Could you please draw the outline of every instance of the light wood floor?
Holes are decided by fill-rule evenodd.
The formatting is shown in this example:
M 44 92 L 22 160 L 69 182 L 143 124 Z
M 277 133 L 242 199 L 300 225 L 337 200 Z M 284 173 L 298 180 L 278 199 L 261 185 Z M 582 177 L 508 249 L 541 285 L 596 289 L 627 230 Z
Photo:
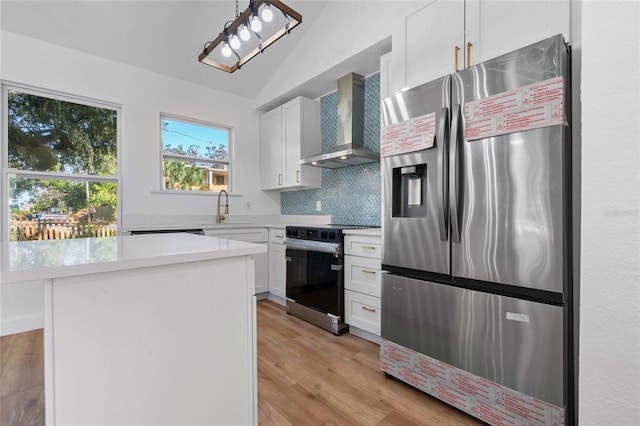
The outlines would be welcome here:
M 267 300 L 258 302 L 258 417 L 260 425 L 296 426 L 305 425 L 361 425 L 365 426 L 418 425 L 482 425 L 483 423 L 397 380 L 385 378 L 378 366 L 378 345 L 349 334 L 337 336 L 287 314 L 281 306 Z M 43 330 L 0 337 L 0 426 L 32 425 L 44 425 Z
M 43 330 L 40 330 L 0 337 L 0 425 L 35 425 L 44 425 L 44 385 L 43 342 Z
M 336 336 L 304 321 L 286 314 L 283 307 L 269 301 L 260 301 L 258 305 L 258 417 L 260 425 L 386 425 L 482 425 L 483 423 L 395 379 L 387 379 L 378 367 L 380 346 L 350 334 Z

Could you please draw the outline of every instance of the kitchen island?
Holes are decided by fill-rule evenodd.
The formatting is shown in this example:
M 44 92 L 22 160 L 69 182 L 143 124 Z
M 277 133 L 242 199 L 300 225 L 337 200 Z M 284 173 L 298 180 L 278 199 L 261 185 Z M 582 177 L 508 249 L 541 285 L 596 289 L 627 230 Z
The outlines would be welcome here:
M 266 251 L 264 246 L 244 242 L 185 234 L 169 234 L 11 243 L 3 249 L 3 264 L 0 277 L 2 285 L 37 280 L 44 281 L 45 317 L 45 404 L 47 424 L 158 424 L 255 424 L 257 416 L 255 334 L 254 265 L 253 256 Z

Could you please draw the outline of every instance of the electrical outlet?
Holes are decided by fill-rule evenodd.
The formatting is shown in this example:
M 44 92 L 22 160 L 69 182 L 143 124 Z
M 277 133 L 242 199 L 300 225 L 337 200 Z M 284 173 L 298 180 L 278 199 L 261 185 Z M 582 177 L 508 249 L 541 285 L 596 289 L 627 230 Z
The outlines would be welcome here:
M 317 200 L 316 203 L 316 211 L 321 211 L 322 207 L 321 205 L 321 201 L 319 200 Z

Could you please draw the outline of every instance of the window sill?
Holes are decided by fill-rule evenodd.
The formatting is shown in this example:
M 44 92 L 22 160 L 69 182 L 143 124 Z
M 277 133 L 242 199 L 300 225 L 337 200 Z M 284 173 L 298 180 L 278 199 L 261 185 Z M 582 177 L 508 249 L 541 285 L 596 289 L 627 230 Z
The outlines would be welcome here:
M 180 195 L 201 196 L 215 196 L 217 197 L 220 192 L 197 191 L 179 190 L 154 190 L 150 191 L 152 194 L 171 195 Z M 244 195 L 237 193 L 228 193 L 229 197 L 241 197 Z

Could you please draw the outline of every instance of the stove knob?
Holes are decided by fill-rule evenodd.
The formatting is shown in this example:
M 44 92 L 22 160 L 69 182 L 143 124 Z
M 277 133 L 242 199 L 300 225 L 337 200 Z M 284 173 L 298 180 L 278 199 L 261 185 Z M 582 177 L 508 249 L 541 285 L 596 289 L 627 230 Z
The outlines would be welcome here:
M 332 241 L 336 239 L 336 233 L 334 232 L 330 232 L 329 235 L 329 239 Z
M 322 240 L 326 240 L 327 238 L 327 231 L 322 231 L 321 234 L 321 238 Z

